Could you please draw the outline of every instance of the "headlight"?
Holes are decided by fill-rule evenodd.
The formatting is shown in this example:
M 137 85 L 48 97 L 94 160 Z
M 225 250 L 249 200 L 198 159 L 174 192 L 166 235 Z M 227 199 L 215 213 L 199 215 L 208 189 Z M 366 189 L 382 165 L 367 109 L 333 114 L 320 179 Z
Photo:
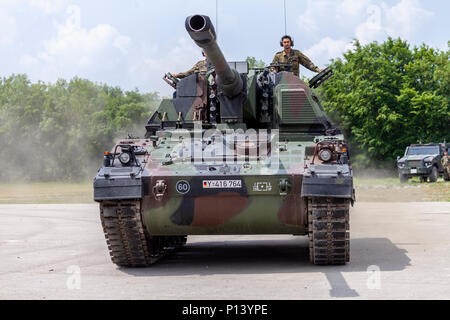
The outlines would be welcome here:
M 124 152 L 119 155 L 119 161 L 124 165 L 128 164 L 130 162 L 131 158 L 130 154 L 126 152 Z
M 319 157 L 322 161 L 326 162 L 331 160 L 332 156 L 332 154 L 331 150 L 327 149 L 322 149 L 319 153 Z
M 432 166 L 432 162 L 425 162 L 425 166 L 428 167 Z
M 397 164 L 399 166 L 397 167 L 401 169 L 405 167 L 405 163 L 401 162 Z

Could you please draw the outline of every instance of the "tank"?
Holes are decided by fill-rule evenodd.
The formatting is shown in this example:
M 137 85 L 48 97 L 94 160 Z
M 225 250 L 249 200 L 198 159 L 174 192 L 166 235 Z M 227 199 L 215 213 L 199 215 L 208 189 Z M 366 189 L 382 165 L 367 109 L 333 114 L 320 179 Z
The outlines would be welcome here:
M 328 68 L 311 80 L 308 85 L 290 72 L 283 71 L 277 72 L 270 67 L 249 70 L 247 62 L 227 62 L 216 40 L 216 33 L 209 17 L 194 14 L 186 19 L 186 29 L 193 41 L 205 51 L 211 64 L 206 76 L 194 74 L 170 84 L 176 89 L 173 99 L 165 99 L 147 122 L 144 139 L 121 139 L 109 152 L 105 152 L 103 163 L 94 180 L 94 200 L 99 202 L 101 221 L 112 262 L 123 267 L 146 267 L 185 244 L 188 235 L 241 235 L 280 234 L 309 237 L 309 260 L 314 264 L 346 264 L 349 260 L 349 211 L 355 200 L 352 170 L 348 146 L 341 132 L 327 117 L 314 90 L 334 73 Z M 173 77 L 166 75 L 165 81 L 170 82 Z

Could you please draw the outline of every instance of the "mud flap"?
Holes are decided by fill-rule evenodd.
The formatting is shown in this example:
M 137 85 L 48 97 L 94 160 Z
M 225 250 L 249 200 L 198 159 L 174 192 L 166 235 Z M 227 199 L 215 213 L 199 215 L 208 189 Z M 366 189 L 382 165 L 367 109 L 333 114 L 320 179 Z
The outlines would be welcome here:
M 342 198 L 355 200 L 355 196 L 353 186 L 353 179 L 349 167 L 346 165 L 314 165 L 307 169 L 303 178 L 302 187 L 302 197 L 315 197 L 338 198 Z
M 127 168 L 101 168 L 98 173 L 94 181 L 94 201 L 115 200 L 140 199 L 144 194 L 144 190 L 142 178 L 138 176 L 140 168 L 138 167 L 129 167 Z

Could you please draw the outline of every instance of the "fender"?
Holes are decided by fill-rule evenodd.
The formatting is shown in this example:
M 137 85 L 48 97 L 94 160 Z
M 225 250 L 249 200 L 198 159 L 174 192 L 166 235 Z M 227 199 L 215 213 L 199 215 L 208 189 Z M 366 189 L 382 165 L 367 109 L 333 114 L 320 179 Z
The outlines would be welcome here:
M 332 197 L 350 199 L 355 202 L 355 192 L 353 186 L 353 177 L 350 169 L 348 165 L 310 165 L 305 172 L 302 184 L 302 197 Z

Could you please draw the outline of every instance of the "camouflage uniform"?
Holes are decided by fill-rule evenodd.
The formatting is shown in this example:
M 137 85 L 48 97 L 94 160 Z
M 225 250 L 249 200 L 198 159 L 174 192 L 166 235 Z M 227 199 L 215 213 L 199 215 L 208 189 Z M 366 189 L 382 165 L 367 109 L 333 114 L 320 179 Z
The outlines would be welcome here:
M 441 163 L 443 167 L 444 172 L 448 177 L 450 174 L 450 156 L 448 155 L 444 155 L 441 160 Z
M 318 72 L 321 70 L 313 64 L 311 60 L 298 50 L 291 49 L 289 55 L 284 51 L 285 50 L 276 53 L 274 58 L 272 64 L 278 63 L 283 64 L 292 64 L 292 70 L 295 76 L 299 77 L 299 64 L 305 67 L 314 72 Z
M 191 69 L 186 72 L 184 72 L 177 74 L 177 78 L 181 79 L 186 77 L 195 73 L 199 73 L 203 75 L 206 75 L 207 69 L 207 61 L 206 59 L 196 63 Z

